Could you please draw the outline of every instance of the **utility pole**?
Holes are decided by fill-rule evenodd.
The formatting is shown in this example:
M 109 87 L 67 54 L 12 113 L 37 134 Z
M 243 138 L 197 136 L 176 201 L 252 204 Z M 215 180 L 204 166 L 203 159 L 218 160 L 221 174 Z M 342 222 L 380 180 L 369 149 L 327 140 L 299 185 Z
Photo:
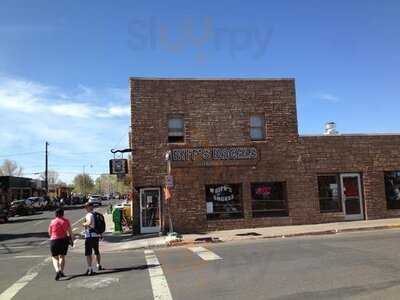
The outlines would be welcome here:
M 46 140 L 45 145 L 45 184 L 46 196 L 48 196 L 48 190 L 49 192 L 48 185 L 48 148 L 49 144 Z
M 85 166 L 83 166 L 83 193 L 86 198 L 86 183 L 85 170 Z

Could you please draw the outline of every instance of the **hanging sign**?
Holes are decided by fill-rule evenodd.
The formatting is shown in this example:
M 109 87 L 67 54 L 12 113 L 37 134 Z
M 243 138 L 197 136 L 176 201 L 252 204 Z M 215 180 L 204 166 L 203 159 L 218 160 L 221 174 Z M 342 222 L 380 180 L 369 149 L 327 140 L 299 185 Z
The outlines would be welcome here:
M 116 175 L 127 174 L 128 172 L 128 163 L 127 159 L 112 159 L 109 161 L 109 165 L 110 173 L 111 175 L 116 174 Z

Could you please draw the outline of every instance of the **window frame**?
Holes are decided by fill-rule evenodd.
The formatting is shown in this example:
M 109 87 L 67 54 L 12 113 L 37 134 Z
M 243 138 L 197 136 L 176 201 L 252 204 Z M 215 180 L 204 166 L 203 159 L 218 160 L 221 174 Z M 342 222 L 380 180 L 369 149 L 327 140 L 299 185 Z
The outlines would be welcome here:
M 261 181 L 259 182 L 251 182 L 250 185 L 251 209 L 253 218 L 274 217 L 288 217 L 289 215 L 288 199 L 287 186 L 287 181 Z M 280 184 L 282 189 L 283 190 L 279 192 L 282 194 L 282 199 L 267 199 L 263 200 L 259 199 L 255 199 L 253 191 L 257 186 L 263 185 L 270 186 L 275 184 Z M 261 202 L 275 204 L 281 202 L 283 208 L 276 208 L 257 210 L 254 209 L 254 204 L 258 204 Z
M 249 133 L 251 141 L 265 141 L 267 136 L 266 123 L 266 119 L 264 115 L 262 114 L 251 114 L 249 120 Z M 253 138 L 252 134 L 253 128 L 254 130 L 258 129 L 261 130 L 262 134 L 262 137 L 260 138 Z M 260 118 L 261 122 L 261 125 L 259 126 L 253 126 L 252 123 L 252 118 L 255 118 L 253 117 Z
M 186 138 L 185 129 L 185 120 L 183 115 L 181 114 L 172 114 L 174 115 L 169 115 L 167 119 L 167 132 L 168 130 L 167 137 L 167 143 L 170 144 L 181 144 L 185 143 Z M 173 119 L 180 119 L 182 122 L 182 135 L 171 135 L 170 119 L 171 120 Z M 178 139 L 176 141 L 172 140 L 174 139 Z M 171 129 L 175 129 L 177 128 L 173 128 Z
M 339 213 L 343 212 L 343 208 L 342 189 L 340 175 L 340 173 L 329 173 L 327 174 L 318 174 L 317 177 L 317 181 L 318 197 L 319 203 L 320 213 Z M 334 177 L 336 178 L 337 190 L 337 197 L 338 207 L 334 209 L 323 209 L 324 205 L 322 205 L 321 200 L 326 201 L 335 197 L 331 196 L 333 197 L 321 197 L 321 193 L 320 180 L 323 177 Z

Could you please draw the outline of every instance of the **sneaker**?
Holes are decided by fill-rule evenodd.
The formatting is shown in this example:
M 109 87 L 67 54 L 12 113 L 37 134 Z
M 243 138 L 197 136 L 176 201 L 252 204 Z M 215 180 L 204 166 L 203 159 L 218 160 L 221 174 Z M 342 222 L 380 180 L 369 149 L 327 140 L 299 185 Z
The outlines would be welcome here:
M 98 271 L 106 270 L 100 265 L 98 266 L 97 267 Z
M 60 278 L 66 277 L 66 275 L 62 272 L 60 272 Z
M 93 270 L 90 270 L 88 269 L 85 274 L 87 276 L 92 276 L 96 274 Z
M 59 280 L 61 276 L 61 272 L 57 272 L 55 278 L 56 282 L 57 281 Z

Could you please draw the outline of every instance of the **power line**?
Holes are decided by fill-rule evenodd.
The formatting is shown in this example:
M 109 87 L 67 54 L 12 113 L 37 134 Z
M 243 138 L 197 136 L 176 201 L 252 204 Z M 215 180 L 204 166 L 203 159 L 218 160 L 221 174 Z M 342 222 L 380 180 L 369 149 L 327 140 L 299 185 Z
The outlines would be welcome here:
M 45 152 L 43 151 L 37 151 L 35 152 L 31 152 L 21 153 L 17 153 L 5 155 L 1 155 L 0 158 L 8 157 L 21 156 L 28 155 L 37 154 L 41 153 L 42 154 Z

